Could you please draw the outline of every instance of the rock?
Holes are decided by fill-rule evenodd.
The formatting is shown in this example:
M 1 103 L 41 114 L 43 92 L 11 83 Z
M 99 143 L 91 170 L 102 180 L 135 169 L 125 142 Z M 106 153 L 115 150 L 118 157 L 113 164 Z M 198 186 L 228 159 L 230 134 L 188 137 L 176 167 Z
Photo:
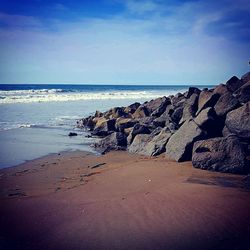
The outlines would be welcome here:
M 215 105 L 214 107 L 215 111 L 218 116 L 224 116 L 230 111 L 238 107 L 239 107 L 239 101 L 228 91 L 221 95 L 219 99 Z
M 94 145 L 96 148 L 100 148 L 104 149 L 104 152 L 107 152 L 111 150 L 125 150 L 127 145 L 127 141 L 126 137 L 123 133 L 119 132 L 115 132 L 111 134 L 102 139 L 97 143 Z
M 78 134 L 74 132 L 71 132 L 67 135 L 71 137 L 72 136 L 77 136 Z
M 97 117 L 102 117 L 103 115 L 103 113 L 97 110 L 96 111 L 94 116 Z
M 110 134 L 111 133 L 117 129 L 115 127 L 116 119 L 112 119 L 100 118 L 99 119 L 96 124 L 94 130 L 92 131 L 92 135 L 99 136 L 106 136 Z
M 87 128 L 91 131 L 93 130 L 95 126 L 94 117 L 90 116 L 89 117 L 81 119 L 77 121 L 77 127 L 80 128 Z
M 165 127 L 166 119 L 166 117 L 162 116 L 160 117 L 159 117 L 153 120 L 153 125 L 156 127 L 163 127 L 161 128 Z
M 224 172 L 228 172 L 237 174 L 239 173 L 243 173 L 246 171 L 245 166 L 245 156 L 244 151 L 239 141 L 236 136 L 230 135 L 226 138 L 222 137 L 209 139 L 195 142 L 193 149 L 192 163 L 194 167 L 204 169 L 215 171 Z
M 184 95 L 180 93 L 177 93 L 172 99 L 172 105 L 175 107 L 183 106 L 183 102 L 184 103 L 186 99 Z
M 225 124 L 229 131 L 234 134 L 243 139 L 250 139 L 250 102 L 248 102 L 241 107 L 232 111 L 227 114 Z
M 222 130 L 224 126 L 224 121 L 217 116 L 213 108 L 209 107 L 210 108 L 203 109 L 199 114 L 194 120 L 197 125 L 203 130 L 206 131 L 208 137 L 217 137 L 222 135 Z
M 123 133 L 127 136 L 130 134 L 133 129 L 133 127 L 129 127 L 129 128 L 124 129 Z
M 134 103 L 128 106 L 124 109 L 124 113 L 125 112 L 129 114 L 133 114 L 141 104 L 137 102 Z
M 239 79 L 237 78 L 239 77 L 234 76 L 233 77 L 229 79 L 226 83 L 226 85 L 229 91 L 233 92 L 237 90 L 239 88 L 245 83 Z
M 164 97 L 157 98 L 152 100 L 148 102 L 146 102 L 142 105 L 145 107 L 146 107 L 150 114 L 157 110 L 161 107 L 163 109 L 168 105 L 170 101 L 169 98 L 168 98 L 164 96 Z M 163 110 L 162 114 L 164 112 Z
M 144 106 L 140 105 L 142 106 L 139 106 L 135 112 L 133 114 L 133 118 L 141 118 L 149 116 L 150 113 L 149 113 L 148 109 Z
M 171 115 L 171 117 L 172 121 L 176 124 L 179 124 L 180 119 L 181 120 L 183 113 L 183 107 L 181 106 L 179 107 L 177 107 Z
M 171 102 L 170 98 L 168 98 L 164 97 L 162 101 L 162 102 L 159 107 L 154 110 L 151 115 L 152 116 L 156 117 L 160 117 L 165 111 L 167 106 L 171 104 Z
M 201 91 L 201 90 L 195 87 L 189 87 L 188 91 L 183 95 L 188 99 L 194 94 L 198 95 L 199 97 L 199 95 Z
M 206 133 L 202 130 L 199 127 L 193 120 L 189 120 L 184 123 L 171 137 L 168 142 L 166 146 L 166 155 L 173 159 L 174 159 L 179 162 L 191 160 L 192 154 L 193 143 L 196 141 L 201 140 L 206 138 Z
M 141 124 L 136 124 L 133 128 L 131 132 L 127 138 L 128 145 L 129 143 L 130 145 L 133 141 L 136 135 L 141 134 L 149 134 L 151 133 L 150 129 L 146 126 Z
M 242 76 L 241 79 L 241 80 L 243 83 L 244 84 L 250 81 L 250 72 L 248 72 Z
M 236 91 L 234 93 L 235 97 L 240 101 L 238 102 L 244 103 L 248 102 L 249 100 L 250 102 L 250 80 L 242 86 Z
M 116 121 L 116 122 L 115 126 L 117 131 L 123 132 L 124 130 L 124 129 L 132 127 L 137 123 L 138 123 L 138 121 L 131 118 L 121 118 L 123 117 L 119 118 Z
M 120 107 L 115 107 L 104 113 L 104 116 L 106 119 L 110 119 L 122 117 L 128 117 L 128 115 L 124 110 L 124 108 Z
M 181 124 L 188 120 L 193 119 L 191 118 L 195 117 L 195 113 L 197 112 L 198 107 L 198 103 L 199 95 L 195 93 L 191 95 L 189 99 L 187 99 L 186 104 L 184 106 L 182 117 L 179 123 Z
M 160 133 L 154 136 L 151 134 L 140 134 L 135 137 L 132 144 L 130 145 L 129 150 L 130 153 L 136 153 L 149 156 L 155 156 L 165 152 L 165 146 L 172 134 L 164 129 L 162 129 Z
M 214 106 L 218 100 L 221 94 L 215 93 L 214 94 L 212 90 L 205 90 L 207 89 L 203 90 L 202 91 L 199 96 L 198 105 L 198 110 L 196 114 L 197 116 L 201 110 L 206 108 L 209 107 L 214 107 Z
M 232 134 L 228 129 L 226 126 L 224 126 L 222 132 L 223 137 L 227 137 L 228 135 Z
M 225 84 L 221 84 L 216 87 L 215 88 L 213 92 L 214 94 L 218 94 L 222 95 L 228 92 L 228 90 Z

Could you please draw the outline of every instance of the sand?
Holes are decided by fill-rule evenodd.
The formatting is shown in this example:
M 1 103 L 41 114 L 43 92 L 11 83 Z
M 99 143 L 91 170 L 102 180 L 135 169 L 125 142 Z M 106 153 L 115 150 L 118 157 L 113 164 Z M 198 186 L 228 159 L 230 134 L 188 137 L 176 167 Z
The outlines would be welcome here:
M 51 155 L 25 163 L 19 166 L 6 169 L 0 171 L 0 249 L 138 249 L 250 249 L 250 191 L 245 187 L 244 177 L 230 174 L 214 173 L 193 168 L 191 162 L 181 163 L 174 162 L 162 156 L 152 158 L 136 155 L 131 155 L 126 152 L 112 152 L 102 156 L 98 156 L 84 152 L 77 151 Z

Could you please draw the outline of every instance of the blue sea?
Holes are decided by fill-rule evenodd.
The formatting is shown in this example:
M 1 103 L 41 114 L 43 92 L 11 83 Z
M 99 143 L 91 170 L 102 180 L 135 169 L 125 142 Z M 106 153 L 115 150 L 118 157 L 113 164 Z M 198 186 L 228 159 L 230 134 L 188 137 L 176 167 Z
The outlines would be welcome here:
M 158 97 L 171 95 L 180 92 L 184 92 L 190 87 L 186 85 L 180 86 L 174 86 L 168 85 L 164 86 L 148 85 L 143 86 L 125 85 L 68 85 L 64 84 L 48 85 L 43 84 L 39 85 L 6 85 L 0 85 L 0 168 L 10 167 L 48 154 L 62 152 L 60 151 L 80 150 L 93 152 L 93 148 L 90 147 L 94 139 L 85 137 L 88 132 L 76 128 L 76 120 L 91 115 L 97 110 L 104 111 L 115 106 L 126 106 L 136 101 L 141 103 Z M 77 132 L 79 135 L 75 137 L 68 137 L 68 132 Z M 212 86 L 204 86 L 197 86 L 201 88 Z

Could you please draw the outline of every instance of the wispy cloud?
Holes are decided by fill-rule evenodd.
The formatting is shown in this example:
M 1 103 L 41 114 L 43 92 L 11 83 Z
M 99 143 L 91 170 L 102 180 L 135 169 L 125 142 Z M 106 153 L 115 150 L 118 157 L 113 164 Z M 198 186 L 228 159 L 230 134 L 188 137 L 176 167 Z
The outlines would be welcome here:
M 244 43 L 239 39 L 232 39 L 228 34 L 230 29 L 215 29 L 225 23 L 229 24 L 233 19 L 225 20 L 228 14 L 238 8 L 233 4 L 224 9 L 220 5 L 198 2 L 186 2 L 179 4 L 170 4 L 166 5 L 166 1 L 137 1 L 127 0 L 123 2 L 124 8 L 122 12 L 105 17 L 91 17 L 79 16 L 73 20 L 65 20 L 53 17 L 45 20 L 34 16 L 18 16 L 19 20 L 18 24 L 11 23 L 14 16 L 2 13 L 0 17 L 9 27 L 1 25 L 0 32 L 0 45 L 2 49 L 2 56 L 0 60 L 0 82 L 40 82 L 103 83 L 166 83 L 175 84 L 188 82 L 193 83 L 214 83 L 225 80 L 229 76 L 237 71 L 240 74 L 247 70 L 248 56 L 246 52 L 250 43 L 245 38 Z M 231 28 L 238 34 L 238 23 L 231 23 Z M 245 26 L 247 19 L 242 21 L 241 31 Z M 66 13 L 72 10 L 64 9 Z

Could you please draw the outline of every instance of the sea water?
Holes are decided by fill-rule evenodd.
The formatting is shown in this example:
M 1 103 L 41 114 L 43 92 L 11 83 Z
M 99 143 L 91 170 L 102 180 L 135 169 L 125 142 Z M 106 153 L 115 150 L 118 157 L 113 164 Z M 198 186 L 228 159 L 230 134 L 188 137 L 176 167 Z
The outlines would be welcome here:
M 43 84 L 39 85 L 20 85 L 0 85 L 0 168 L 9 167 L 52 153 L 58 153 L 62 151 L 79 150 L 94 152 L 94 149 L 90 145 L 94 139 L 86 137 L 88 132 L 81 130 L 76 127 L 76 120 L 91 115 L 97 110 L 104 111 L 112 107 L 119 106 L 126 106 L 136 101 L 142 103 L 158 97 L 164 96 L 173 95 L 179 92 L 185 92 L 189 86 L 164 86 L 102 85 L 47 85 Z M 79 136 L 73 137 L 67 136 L 69 132 L 76 132 Z

